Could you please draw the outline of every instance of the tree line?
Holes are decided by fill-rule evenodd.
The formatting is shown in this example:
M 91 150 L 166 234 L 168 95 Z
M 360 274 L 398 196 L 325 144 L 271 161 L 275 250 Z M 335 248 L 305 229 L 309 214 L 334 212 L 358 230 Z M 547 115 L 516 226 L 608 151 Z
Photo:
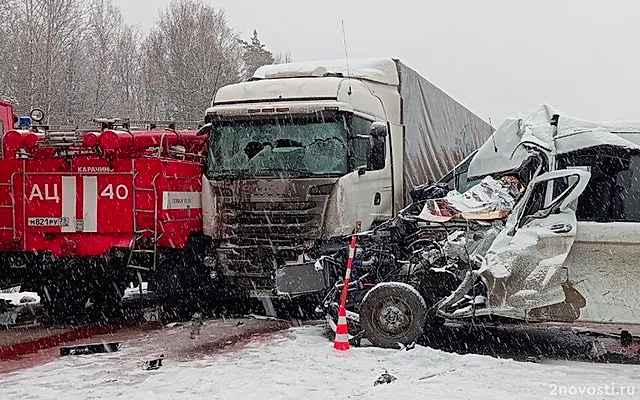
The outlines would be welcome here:
M 162 11 L 147 34 L 127 23 L 118 7 L 110 0 L 1 0 L 0 5 L 0 98 L 13 102 L 19 114 L 27 114 L 34 106 L 44 110 L 49 125 L 86 126 L 95 117 L 114 117 L 156 121 L 200 121 L 217 88 L 244 80 L 252 75 L 256 68 L 262 65 L 289 61 L 290 55 L 274 55 L 261 43 L 256 30 L 250 40 L 243 40 L 227 21 L 223 10 L 198 0 L 174 0 Z

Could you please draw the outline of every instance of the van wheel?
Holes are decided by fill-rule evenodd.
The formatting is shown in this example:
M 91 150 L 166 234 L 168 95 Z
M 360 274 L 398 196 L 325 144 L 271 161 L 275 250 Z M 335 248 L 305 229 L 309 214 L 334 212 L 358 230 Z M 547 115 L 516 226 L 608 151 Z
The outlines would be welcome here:
M 399 348 L 398 343 L 405 345 L 415 342 L 422 336 L 426 320 L 427 307 L 423 298 L 412 286 L 402 283 L 381 283 L 369 291 L 361 303 L 360 320 L 365 333 L 365 337 L 375 345 L 384 348 Z

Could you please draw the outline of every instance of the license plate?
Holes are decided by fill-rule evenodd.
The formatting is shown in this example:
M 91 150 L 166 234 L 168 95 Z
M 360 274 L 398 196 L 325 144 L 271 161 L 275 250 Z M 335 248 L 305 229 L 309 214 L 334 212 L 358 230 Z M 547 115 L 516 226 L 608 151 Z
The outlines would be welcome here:
M 39 227 L 69 227 L 69 217 L 63 217 L 59 218 L 51 217 L 37 218 L 28 218 L 28 226 Z

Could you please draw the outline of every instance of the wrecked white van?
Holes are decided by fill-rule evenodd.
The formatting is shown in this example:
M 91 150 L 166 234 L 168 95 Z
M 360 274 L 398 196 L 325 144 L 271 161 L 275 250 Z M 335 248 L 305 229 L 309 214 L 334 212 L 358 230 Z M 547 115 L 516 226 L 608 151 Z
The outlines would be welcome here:
M 445 196 L 418 200 L 391 221 L 371 231 L 361 234 L 349 292 L 349 313 L 360 332 L 376 345 L 390 347 L 415 341 L 430 324 L 446 319 L 465 319 L 487 316 L 529 321 L 590 322 L 625 324 L 640 324 L 640 262 L 636 258 L 640 251 L 640 122 L 590 122 L 571 117 L 546 105 L 506 121 L 481 148 L 442 180 L 438 188 L 449 187 Z M 335 293 L 342 288 L 339 282 L 322 304 L 331 313 L 336 308 Z M 329 268 L 344 264 L 345 252 L 324 263 Z

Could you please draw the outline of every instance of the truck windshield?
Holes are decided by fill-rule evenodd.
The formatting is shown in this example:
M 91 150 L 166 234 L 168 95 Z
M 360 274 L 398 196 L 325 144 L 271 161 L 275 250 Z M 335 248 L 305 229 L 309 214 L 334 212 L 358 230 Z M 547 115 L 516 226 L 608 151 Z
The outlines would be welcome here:
M 315 116 L 311 118 L 299 118 L 290 116 L 277 118 L 251 119 L 217 122 L 211 134 L 207 164 L 207 175 L 211 178 L 226 176 L 276 176 L 283 173 L 303 176 L 326 175 L 344 175 L 347 171 L 347 132 L 343 115 Z

